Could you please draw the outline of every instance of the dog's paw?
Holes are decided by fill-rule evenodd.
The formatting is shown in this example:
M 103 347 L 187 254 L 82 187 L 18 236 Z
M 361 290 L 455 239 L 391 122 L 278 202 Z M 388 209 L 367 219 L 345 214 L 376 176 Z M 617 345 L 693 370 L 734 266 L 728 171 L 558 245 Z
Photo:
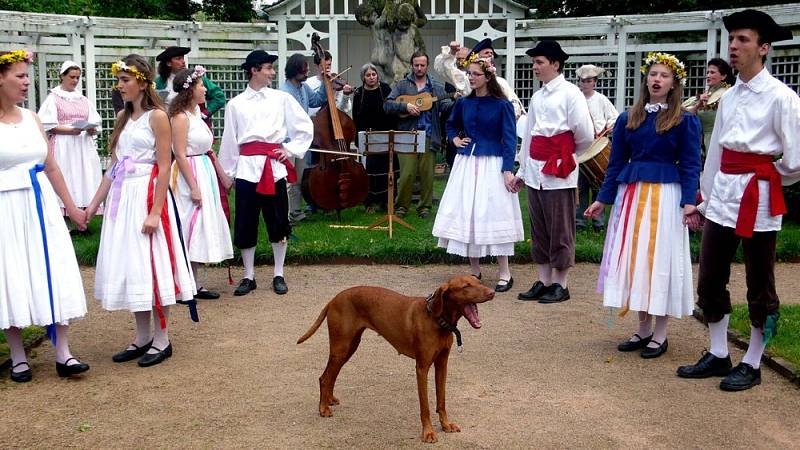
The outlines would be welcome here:
M 461 431 L 459 427 L 454 423 L 451 422 L 446 424 L 442 424 L 442 431 L 446 433 L 460 432 Z
M 320 405 L 319 409 L 319 413 L 321 417 L 329 417 L 333 416 L 331 408 L 327 405 Z
M 436 433 L 432 430 L 428 430 L 430 431 L 423 431 L 422 440 L 426 443 L 436 443 L 438 440 Z
M 333 406 L 338 405 L 340 404 L 339 400 L 335 396 L 331 396 L 331 398 L 329 402 L 329 405 Z

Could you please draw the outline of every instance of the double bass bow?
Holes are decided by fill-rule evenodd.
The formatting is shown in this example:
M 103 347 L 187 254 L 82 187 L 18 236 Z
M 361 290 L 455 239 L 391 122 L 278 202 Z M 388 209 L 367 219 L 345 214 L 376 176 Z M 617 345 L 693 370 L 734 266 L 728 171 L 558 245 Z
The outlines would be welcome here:
M 336 107 L 332 83 L 333 75 L 325 73 L 322 78 L 326 90 L 327 102 L 312 119 L 314 126 L 314 137 L 311 145 L 317 149 L 327 150 L 330 152 L 320 152 L 319 164 L 309 170 L 304 177 L 304 189 L 314 204 L 324 209 L 339 210 L 363 204 L 368 193 L 368 178 L 366 170 L 356 159 L 358 155 L 349 149 L 356 136 L 355 124 L 348 115 Z M 315 54 L 320 60 L 324 59 L 325 49 L 321 46 L 319 37 L 315 32 L 311 39 L 312 48 Z M 345 156 L 350 153 L 354 156 Z

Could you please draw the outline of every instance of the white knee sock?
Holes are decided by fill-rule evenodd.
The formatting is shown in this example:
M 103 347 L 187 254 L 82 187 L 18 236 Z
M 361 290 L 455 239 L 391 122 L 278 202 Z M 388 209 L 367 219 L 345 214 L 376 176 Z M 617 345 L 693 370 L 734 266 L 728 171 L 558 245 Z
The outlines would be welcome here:
M 654 330 L 652 339 L 648 345 L 648 347 L 654 348 L 658 347 L 657 343 L 662 345 L 667 338 L 667 330 L 668 316 L 656 316 Z
M 727 337 L 728 323 L 729 325 L 730 314 L 725 314 L 719 322 L 708 324 L 711 343 L 710 353 L 719 358 L 726 358 L 729 354 Z
M 497 256 L 498 268 L 498 279 L 510 280 L 511 276 L 509 265 L 509 260 L 508 256 Z
M 766 345 L 763 338 L 763 329 L 757 328 L 751 326 L 751 335 L 749 345 L 747 351 L 742 360 L 742 362 L 750 365 L 757 370 L 760 366 L 761 359 L 765 349 Z
M 242 260 L 244 268 L 244 278 L 247 278 L 251 280 L 255 280 L 254 271 L 254 260 L 256 247 L 250 247 L 252 248 L 240 249 Z
M 151 311 L 141 311 L 139 312 L 134 312 L 137 329 L 135 338 L 133 344 L 134 344 L 140 347 L 150 342 L 151 341 L 150 326 Z
M 288 244 L 286 240 L 279 242 L 270 244 L 272 245 L 274 260 L 274 276 L 283 276 L 284 263 L 287 250 Z
M 151 348 L 154 347 L 160 350 L 164 350 L 169 343 L 168 327 L 163 329 L 162 330 L 159 316 L 157 312 L 153 310 L 152 318 L 153 316 L 153 343 Z M 169 313 L 169 306 L 163 306 L 162 309 L 165 321 L 168 323 Z M 148 352 L 151 353 L 157 353 L 156 349 Z
M 645 312 L 641 311 L 638 312 L 639 320 L 639 329 L 637 333 L 642 340 L 652 335 L 652 316 Z M 633 342 L 637 341 L 636 337 L 632 337 Z

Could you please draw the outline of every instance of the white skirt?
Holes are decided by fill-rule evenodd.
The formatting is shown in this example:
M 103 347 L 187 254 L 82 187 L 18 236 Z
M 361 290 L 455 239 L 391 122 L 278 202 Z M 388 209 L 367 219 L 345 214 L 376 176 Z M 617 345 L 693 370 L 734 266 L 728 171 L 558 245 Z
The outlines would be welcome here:
M 677 183 L 664 184 L 660 183 L 637 182 L 633 184 L 620 184 L 610 217 L 598 282 L 598 292 L 603 292 L 604 306 L 622 309 L 622 315 L 629 310 L 646 312 L 658 316 L 670 316 L 678 318 L 693 313 L 693 284 L 688 229 L 683 223 L 683 212 L 680 206 L 681 186 Z
M 112 205 L 116 190 L 113 184 L 106 202 L 106 213 L 103 223 L 97 261 L 95 283 L 95 294 L 106 310 L 152 311 L 154 304 L 154 283 L 157 283 L 160 302 L 165 306 L 173 304 L 178 300 L 191 300 L 196 292 L 194 281 L 177 223 L 171 191 L 167 193 L 166 204 L 173 261 L 161 220 L 156 231 L 152 235 L 142 234 L 142 226 L 148 214 L 147 201 L 152 164 L 135 164 L 135 173 L 126 174 L 121 187 L 116 217 L 112 217 Z
M 69 135 L 54 135 L 54 156 L 65 180 L 69 192 L 76 206 L 82 208 L 88 206 L 102 181 L 101 165 L 94 139 L 84 132 L 77 136 Z M 59 198 L 59 204 L 64 207 Z
M 456 158 L 437 212 L 432 234 L 439 238 L 438 246 L 446 249 L 447 253 L 469 257 L 514 255 L 514 243 L 525 239 L 519 203 L 517 195 L 506 190 L 502 173 L 502 158 L 498 156 L 470 156 L 458 154 Z
M 67 324 L 70 319 L 78 318 L 86 315 L 86 302 L 81 276 L 70 237 L 61 213 L 58 199 L 47 178 L 42 172 L 36 175 L 42 190 L 42 203 L 48 250 L 53 298 L 53 315 L 51 311 L 44 246 L 33 188 L 0 191 L 0 215 L 3 219 L 3 228 L 0 232 L 0 328 L 25 327 L 32 325 L 45 326 L 54 323 Z
M 233 250 L 229 226 L 222 207 L 216 173 L 211 159 L 205 155 L 187 157 L 201 195 L 202 203 L 200 208 L 196 208 L 191 199 L 191 192 L 189 186 L 179 171 L 177 163 L 173 163 L 172 184 L 179 213 L 184 240 L 189 256 L 189 261 L 201 263 L 218 263 L 233 257 Z

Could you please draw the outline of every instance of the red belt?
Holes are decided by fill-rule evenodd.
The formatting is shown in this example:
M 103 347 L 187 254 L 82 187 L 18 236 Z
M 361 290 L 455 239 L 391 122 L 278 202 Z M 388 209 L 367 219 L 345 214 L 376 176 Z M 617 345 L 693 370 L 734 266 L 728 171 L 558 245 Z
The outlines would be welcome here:
M 739 152 L 727 148 L 723 148 L 720 171 L 726 174 L 746 174 L 753 173 L 754 175 L 745 188 L 741 201 L 736 226 L 736 235 L 747 238 L 752 237 L 756 219 L 759 200 L 758 180 L 769 180 L 770 215 L 775 216 L 786 214 L 787 210 L 782 191 L 781 177 L 775 168 L 772 155 L 767 155 Z
M 221 204 L 224 213 L 227 221 L 230 223 L 230 212 L 227 193 L 227 189 L 223 185 L 223 184 L 218 175 L 216 177 L 218 185 Z M 211 161 L 216 173 L 216 167 L 217 157 L 213 150 L 209 150 L 205 153 Z
M 254 141 L 245 143 L 240 146 L 240 155 L 245 156 L 258 156 L 262 155 L 267 156 L 262 174 L 257 186 L 256 192 L 263 195 L 275 195 L 275 183 L 270 159 L 278 160 L 278 156 L 274 151 L 281 148 L 281 144 Z M 288 160 L 281 161 L 287 169 L 288 174 L 287 178 L 289 183 L 295 183 L 297 178 L 294 167 Z
M 577 167 L 573 156 L 575 151 L 575 147 L 574 136 L 572 130 L 549 137 L 536 135 L 532 138 L 529 151 L 532 159 L 542 161 L 546 161 L 541 171 L 542 173 L 562 178 L 567 178 L 572 171 Z M 561 164 L 558 163 L 558 159 L 561 159 Z

